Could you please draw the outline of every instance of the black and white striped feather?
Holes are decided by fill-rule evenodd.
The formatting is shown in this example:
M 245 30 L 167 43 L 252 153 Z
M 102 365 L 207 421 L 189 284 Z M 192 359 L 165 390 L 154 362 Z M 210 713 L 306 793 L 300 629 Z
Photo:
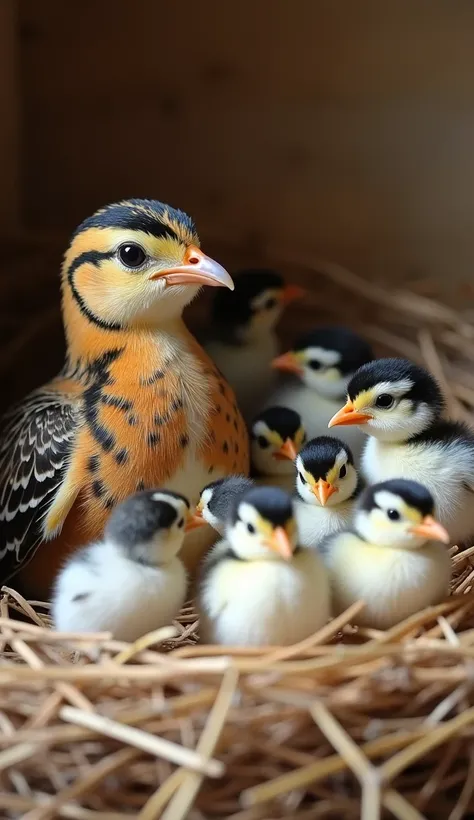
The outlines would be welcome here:
M 32 393 L 23 401 L 11 409 L 3 418 L 0 439 L 0 581 L 4 582 L 32 557 L 38 545 L 43 539 L 42 520 L 48 512 L 63 481 L 78 424 L 78 402 L 53 390 L 42 389 Z

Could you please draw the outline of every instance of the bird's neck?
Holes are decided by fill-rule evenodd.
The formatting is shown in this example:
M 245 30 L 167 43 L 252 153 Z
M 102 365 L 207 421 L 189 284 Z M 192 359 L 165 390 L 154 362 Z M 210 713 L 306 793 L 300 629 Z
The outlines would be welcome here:
M 68 369 L 78 374 L 87 371 L 111 352 L 132 349 L 139 362 L 142 353 L 152 347 L 163 350 L 163 355 L 169 354 L 168 358 L 177 350 L 192 342 L 197 345 L 184 323 L 182 316 L 177 316 L 167 321 L 163 321 L 158 325 L 149 324 L 117 330 L 99 327 L 88 322 L 84 322 L 83 316 L 79 320 L 66 322 L 67 355 Z

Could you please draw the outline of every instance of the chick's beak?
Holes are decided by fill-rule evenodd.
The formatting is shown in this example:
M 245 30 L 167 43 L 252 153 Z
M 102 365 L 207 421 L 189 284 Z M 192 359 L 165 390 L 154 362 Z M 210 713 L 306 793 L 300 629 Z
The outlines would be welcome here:
M 293 552 L 292 546 L 288 535 L 286 531 L 283 527 L 280 526 L 275 528 L 267 542 L 268 547 L 276 552 L 287 561 L 291 559 Z
M 292 461 L 296 459 L 298 452 L 295 447 L 294 442 L 289 438 L 287 438 L 278 451 L 273 454 L 273 457 L 277 460 L 286 460 L 288 459 Z
M 164 278 L 167 286 L 188 284 L 192 284 L 227 287 L 231 290 L 234 290 L 234 284 L 232 279 L 225 269 L 217 262 L 204 254 L 200 249 L 195 246 L 189 246 L 186 250 L 183 264 L 163 270 L 158 271 L 149 278 L 153 280 Z
M 323 479 L 319 479 L 312 489 L 313 493 L 320 502 L 321 506 L 325 506 L 328 500 L 334 493 L 338 492 L 338 489 Z
M 190 516 L 186 525 L 185 530 L 186 533 L 194 530 L 203 526 L 207 523 L 203 517 L 201 506 L 197 506 L 194 514 Z
M 300 376 L 304 371 L 300 363 L 293 352 L 290 351 L 272 360 L 271 366 L 275 369 L 285 372 L 293 373 Z
M 307 291 L 303 288 L 299 286 L 295 285 L 286 285 L 282 291 L 281 300 L 281 304 L 285 306 L 296 300 L 297 300 L 305 296 Z
M 369 413 L 362 413 L 356 411 L 351 401 L 347 401 L 343 408 L 342 408 L 329 420 L 328 427 L 347 425 L 358 425 L 366 423 L 373 418 Z
M 447 544 L 449 543 L 450 539 L 449 535 L 446 529 L 431 516 L 425 516 L 420 524 L 410 529 L 411 533 Z

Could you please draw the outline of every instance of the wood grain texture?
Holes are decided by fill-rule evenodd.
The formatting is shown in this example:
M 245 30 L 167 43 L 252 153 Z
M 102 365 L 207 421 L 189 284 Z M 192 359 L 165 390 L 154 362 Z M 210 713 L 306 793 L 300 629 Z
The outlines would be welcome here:
M 69 228 L 103 202 L 130 195 L 158 197 L 191 211 L 201 234 L 269 244 L 275 236 L 294 247 L 314 248 L 319 254 L 373 274 L 407 272 L 470 277 L 474 258 L 474 87 L 474 4 L 468 0 L 394 0 L 384 3 L 373 0 L 292 0 L 242 0 L 237 4 L 213 0 L 169 2 L 110 0 L 73 2 L 22 0 L 20 7 L 23 35 L 21 43 L 25 134 L 25 212 L 30 227 L 52 229 Z

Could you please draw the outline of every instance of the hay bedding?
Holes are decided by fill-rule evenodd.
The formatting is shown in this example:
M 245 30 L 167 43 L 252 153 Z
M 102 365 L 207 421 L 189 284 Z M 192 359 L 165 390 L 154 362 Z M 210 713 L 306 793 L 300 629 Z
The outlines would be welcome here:
M 460 820 L 474 810 L 474 547 L 453 548 L 453 596 L 445 603 L 421 613 L 386 632 L 352 629 L 353 608 L 296 647 L 251 649 L 213 648 L 198 644 L 196 619 L 192 606 L 185 607 L 177 623 L 128 646 L 101 636 L 59 635 L 51 630 L 47 605 L 26 601 L 13 589 L 3 588 L 0 607 L 0 816 L 8 818 L 94 820 L 153 819 L 176 820 L 230 817 L 236 820 L 338 818 L 375 820 L 384 813 L 405 820 L 432 818 Z M 281 253 L 278 262 L 265 258 L 303 284 L 312 284 L 318 270 L 318 292 L 298 308 L 298 328 L 303 330 L 318 321 L 346 321 L 375 343 L 378 355 L 404 355 L 427 365 L 443 385 L 451 417 L 474 422 L 474 320 L 462 304 L 473 295 L 468 288 L 440 295 L 437 284 L 423 279 L 382 289 L 336 265 L 298 263 Z M 37 350 L 40 336 L 54 337 L 57 319 L 56 311 L 44 311 L 27 329 L 12 335 L 0 355 L 0 377 L 16 391 L 11 359 Z M 3 311 L 15 329 L 15 312 L 6 298 Z M 282 329 L 291 338 L 295 313 Z

